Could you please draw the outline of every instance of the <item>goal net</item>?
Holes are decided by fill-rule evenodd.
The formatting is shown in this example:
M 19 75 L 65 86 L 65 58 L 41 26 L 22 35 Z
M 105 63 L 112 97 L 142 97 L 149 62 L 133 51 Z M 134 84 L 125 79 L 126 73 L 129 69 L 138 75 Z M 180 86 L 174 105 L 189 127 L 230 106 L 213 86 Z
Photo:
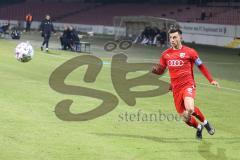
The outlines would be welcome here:
M 149 16 L 115 16 L 113 20 L 115 40 L 131 39 L 135 39 L 147 26 L 150 27 L 156 27 L 160 29 L 161 31 L 163 28 L 166 32 L 171 26 L 176 25 L 174 26 L 179 26 L 176 20 Z

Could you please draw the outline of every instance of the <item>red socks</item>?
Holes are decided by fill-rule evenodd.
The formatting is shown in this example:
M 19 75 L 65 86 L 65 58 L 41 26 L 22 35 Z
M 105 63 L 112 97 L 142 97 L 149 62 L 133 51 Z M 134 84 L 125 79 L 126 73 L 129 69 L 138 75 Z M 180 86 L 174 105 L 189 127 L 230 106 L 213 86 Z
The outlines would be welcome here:
M 199 123 L 198 123 L 194 117 L 195 117 L 201 121 L 202 122 L 204 122 L 205 118 L 204 116 L 198 107 L 195 106 L 194 108 L 194 112 L 190 118 L 188 122 L 185 122 L 190 126 L 191 126 L 195 128 L 197 128 Z
M 194 109 L 194 111 L 192 115 L 194 116 L 202 122 L 204 122 L 205 118 L 204 116 L 198 107 L 195 106 Z
M 188 125 L 193 127 L 196 128 L 198 127 L 198 123 L 194 117 L 192 116 L 191 116 L 188 122 L 186 122 Z

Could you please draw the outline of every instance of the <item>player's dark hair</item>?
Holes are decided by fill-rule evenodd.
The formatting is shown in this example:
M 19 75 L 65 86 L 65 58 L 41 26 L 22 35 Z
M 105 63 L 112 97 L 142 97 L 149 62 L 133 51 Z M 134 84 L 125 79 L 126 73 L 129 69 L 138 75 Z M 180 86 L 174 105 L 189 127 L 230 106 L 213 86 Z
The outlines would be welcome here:
M 173 27 L 169 29 L 168 34 L 169 34 L 173 33 L 178 32 L 181 36 L 182 32 L 179 28 Z

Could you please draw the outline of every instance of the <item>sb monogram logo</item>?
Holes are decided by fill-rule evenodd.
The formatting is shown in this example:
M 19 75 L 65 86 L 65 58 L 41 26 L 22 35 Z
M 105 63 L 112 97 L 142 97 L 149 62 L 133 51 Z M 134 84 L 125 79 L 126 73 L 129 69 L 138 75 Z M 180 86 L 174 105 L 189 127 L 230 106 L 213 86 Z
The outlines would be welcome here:
M 52 89 L 64 95 L 63 99 L 56 104 L 55 109 L 55 113 L 58 118 L 65 121 L 84 121 L 91 120 L 104 115 L 110 112 L 115 109 L 118 105 L 119 101 L 117 96 L 113 93 L 106 91 L 100 89 L 102 88 L 89 88 L 85 86 L 68 84 L 65 83 L 65 79 L 75 70 L 82 66 L 87 66 L 87 68 L 84 75 L 79 75 L 85 83 L 93 83 L 95 82 L 103 67 L 103 61 L 99 58 L 95 56 L 91 55 L 84 55 L 80 56 L 77 56 L 67 61 L 55 69 L 52 73 L 49 78 L 49 84 Z M 127 55 L 123 54 L 115 54 L 112 58 L 109 76 L 116 93 L 127 105 L 131 106 L 135 106 L 137 98 L 152 97 L 161 95 L 165 94 L 169 92 L 169 83 L 159 79 L 159 76 L 152 74 L 151 69 L 154 63 L 129 63 Z M 94 99 L 100 100 L 99 104 L 89 111 L 77 113 L 72 113 L 70 109 L 74 101 L 70 97 L 66 99 L 66 95 L 72 95 L 88 97 Z M 149 85 L 158 87 L 155 90 L 149 89 L 138 91 L 133 91 L 132 88 Z M 147 73 L 142 74 L 137 77 L 131 79 L 127 78 L 128 73 L 136 72 L 139 71 L 147 71 Z

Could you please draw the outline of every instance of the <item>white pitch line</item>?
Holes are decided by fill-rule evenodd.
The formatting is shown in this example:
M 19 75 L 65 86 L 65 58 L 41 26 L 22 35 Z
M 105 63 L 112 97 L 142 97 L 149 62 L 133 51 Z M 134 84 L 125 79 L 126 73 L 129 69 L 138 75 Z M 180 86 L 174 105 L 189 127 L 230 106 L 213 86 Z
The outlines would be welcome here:
M 208 61 L 204 61 L 204 63 L 216 64 L 229 65 L 240 65 L 240 63 L 235 63 L 221 62 L 214 62 Z
M 239 89 L 235 89 L 226 87 L 220 87 L 220 89 L 230 90 L 233 91 L 240 92 L 240 90 Z M 197 84 L 208 86 L 212 87 L 216 87 L 215 86 L 208 84 L 198 82 Z

